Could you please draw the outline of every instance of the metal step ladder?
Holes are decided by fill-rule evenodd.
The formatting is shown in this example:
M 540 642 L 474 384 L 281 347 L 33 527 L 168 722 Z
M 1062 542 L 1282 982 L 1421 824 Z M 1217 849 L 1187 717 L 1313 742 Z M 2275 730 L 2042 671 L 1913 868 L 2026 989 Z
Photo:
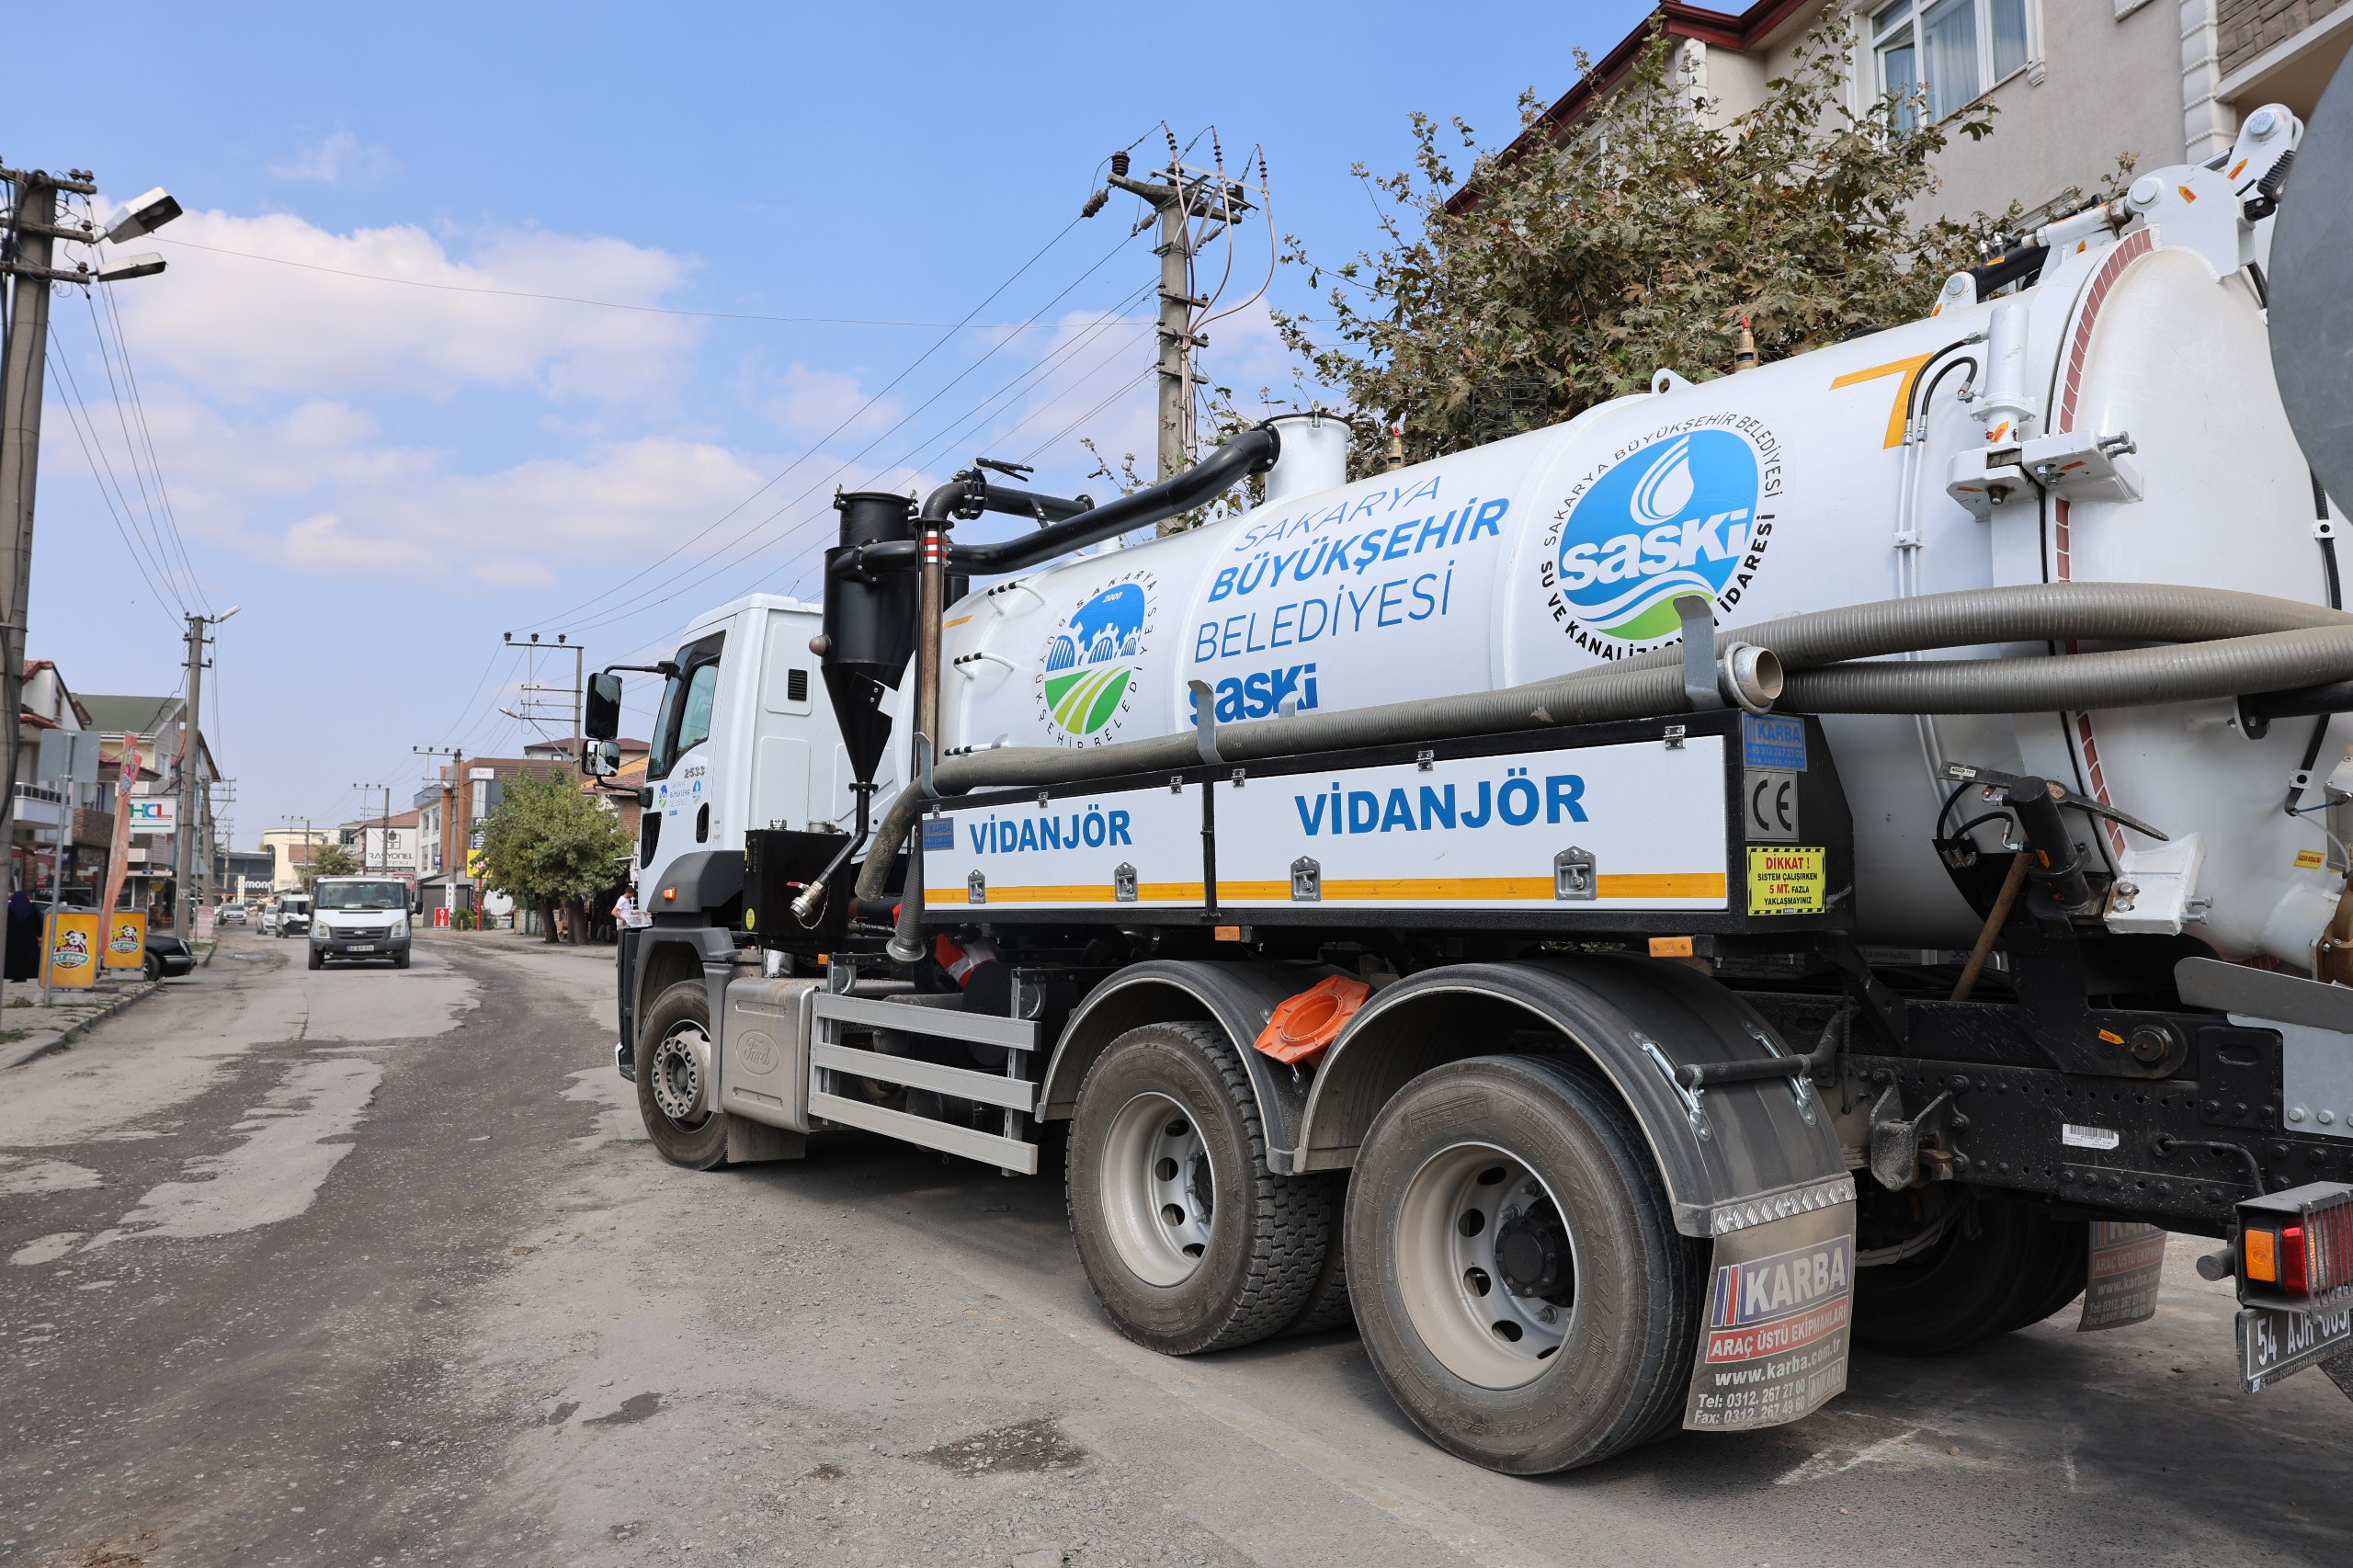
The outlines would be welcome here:
M 1008 1173 L 1037 1174 L 1039 1148 L 1024 1135 L 1038 1094 L 1025 1069 L 1038 1040 L 1036 1022 L 826 991 L 813 998 L 809 1115 L 995 1165 Z M 856 1077 L 936 1092 L 1002 1108 L 1002 1135 L 883 1107 L 841 1092 L 844 1077 Z M 989 1045 L 1006 1051 L 1004 1068 L 997 1073 L 883 1054 L 844 1043 L 851 1029 L 876 1029 Z

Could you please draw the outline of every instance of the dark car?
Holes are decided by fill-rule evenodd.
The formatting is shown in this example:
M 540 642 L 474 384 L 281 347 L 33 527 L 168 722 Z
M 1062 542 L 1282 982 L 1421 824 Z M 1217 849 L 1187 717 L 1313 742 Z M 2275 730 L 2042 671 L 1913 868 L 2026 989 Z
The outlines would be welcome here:
M 146 949 L 143 965 L 145 975 L 151 981 L 191 973 L 196 962 L 195 956 L 186 941 L 176 935 L 151 932 L 146 938 Z

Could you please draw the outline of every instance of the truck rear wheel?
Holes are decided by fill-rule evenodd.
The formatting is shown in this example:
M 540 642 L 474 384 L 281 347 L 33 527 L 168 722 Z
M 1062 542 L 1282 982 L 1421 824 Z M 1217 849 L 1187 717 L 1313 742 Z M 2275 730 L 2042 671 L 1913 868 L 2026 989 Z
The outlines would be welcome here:
M 728 1146 L 728 1117 L 709 1108 L 716 1087 L 710 1081 L 710 1021 L 707 992 L 701 979 L 677 981 L 661 992 L 644 1016 L 635 1053 L 637 1097 L 642 1118 L 657 1152 L 668 1162 L 694 1170 L 709 1170 L 723 1163 Z
M 1697 1245 L 1675 1232 L 1665 1191 L 1630 1119 L 1606 1094 L 1561 1063 L 1538 1058 L 1488 1057 L 1451 1063 L 1412 1081 L 1387 1104 L 1369 1129 L 1349 1184 L 1346 1227 L 1357 1320 L 1370 1358 L 1394 1399 L 1428 1437 L 1464 1459 L 1507 1474 L 1540 1474 L 1594 1463 L 1668 1430 L 1680 1416 L 1699 1326 L 1701 1266 Z
M 1146 1025 L 1118 1037 L 1094 1063 L 1080 1088 L 1067 1143 L 1067 1199 L 1074 1239 L 1096 1294 L 1122 1334 L 1154 1349 L 1181 1355 L 1233 1347 L 1268 1336 L 1296 1320 L 1321 1277 L 1334 1220 L 1329 1178 L 1279 1176 L 1269 1170 L 1257 1108 L 1245 1069 L 1230 1041 L 1213 1026 L 1186 1022 Z
M 1954 1206 L 1922 1221 L 1942 1228 L 1931 1244 L 1898 1261 L 1859 1267 L 1856 1283 L 1854 1340 L 1868 1348 L 1904 1356 L 1938 1356 L 2043 1320 L 2063 1308 L 2083 1290 L 2087 1269 L 2087 1237 L 2084 1222 L 2052 1219 L 2031 1206 L 1963 1192 L 1943 1200 Z M 1909 1197 L 1900 1192 L 1866 1199 L 1882 1210 Z

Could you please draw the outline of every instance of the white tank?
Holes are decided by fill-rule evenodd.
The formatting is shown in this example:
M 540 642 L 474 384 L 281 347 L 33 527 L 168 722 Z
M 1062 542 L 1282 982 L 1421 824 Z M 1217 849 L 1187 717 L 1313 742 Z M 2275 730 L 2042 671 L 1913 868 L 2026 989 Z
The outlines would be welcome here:
M 1221 722 L 1432 697 L 1526 682 L 1671 642 L 1678 594 L 1709 596 L 1720 626 L 1911 594 L 2071 579 L 2193 584 L 2325 604 L 2311 483 L 2275 390 L 2262 312 L 2238 263 L 2249 240 L 2219 174 L 2176 168 L 2165 201 L 2124 233 L 2071 237 L 2029 291 L 1978 304 L 1964 278 L 1930 318 L 1695 386 L 1663 372 L 1654 392 L 1600 405 L 1563 425 L 1308 495 L 1112 556 L 1085 556 L 956 606 L 948 618 L 947 744 L 1097 745 L 1191 727 L 1190 681 L 1209 682 Z M 1854 816 L 1863 939 L 1899 946 L 1966 947 L 1979 926 L 1930 848 L 1948 760 L 2052 777 L 2169 833 L 2165 846 L 2102 823 L 2083 837 L 2135 892 L 2109 911 L 2117 930 L 2190 932 L 2233 958 L 2263 954 L 2305 969 L 2340 888 L 2318 822 L 2280 809 L 2312 722 L 2285 722 L 2250 741 L 2228 701 L 2083 714 L 1824 721 Z M 2121 484 L 2077 486 L 2064 501 L 2023 491 L 1981 517 L 1948 493 L 1953 461 L 2049 434 L 2130 438 Z M 2012 356 L 2000 410 L 1957 402 L 1965 369 L 1938 382 L 1920 442 L 1904 442 L 1904 401 L 1927 357 L 1994 325 L 2000 341 L 1955 352 Z M 2040 646 L 1950 651 L 1953 656 L 2045 655 Z

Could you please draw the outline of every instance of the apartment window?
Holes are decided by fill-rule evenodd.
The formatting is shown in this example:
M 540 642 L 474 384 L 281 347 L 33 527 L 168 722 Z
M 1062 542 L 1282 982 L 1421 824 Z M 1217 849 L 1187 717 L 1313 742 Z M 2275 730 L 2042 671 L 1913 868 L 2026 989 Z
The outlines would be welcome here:
M 1900 0 L 1874 14 L 1870 28 L 1880 91 L 1904 100 L 1925 93 L 1929 119 L 1942 119 L 2027 64 L 2029 57 L 2029 0 Z M 1918 103 L 1910 100 L 1898 112 L 1906 130 L 1917 121 Z

